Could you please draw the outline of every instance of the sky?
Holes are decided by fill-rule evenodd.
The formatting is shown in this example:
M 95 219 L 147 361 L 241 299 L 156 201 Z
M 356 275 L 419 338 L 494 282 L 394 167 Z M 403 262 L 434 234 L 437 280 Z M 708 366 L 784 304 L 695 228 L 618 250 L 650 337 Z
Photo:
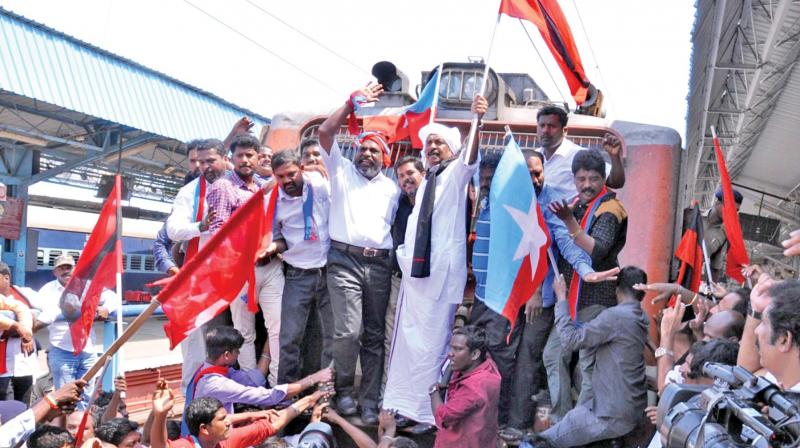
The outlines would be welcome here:
M 497 22 L 498 0 L 343 0 L 339 1 L 307 0 L 276 1 L 272 0 L 0 0 L 2 7 L 219 96 L 235 104 L 269 117 L 284 111 L 325 112 L 342 104 L 350 92 L 371 80 L 370 69 L 375 62 L 388 59 L 409 76 L 412 93 L 423 70 L 430 70 L 442 61 L 465 62 L 469 56 L 486 56 L 493 27 Z M 604 92 L 607 118 L 673 127 L 684 138 L 691 51 L 691 31 L 694 19 L 694 0 L 559 0 L 576 40 L 589 79 Z M 536 29 L 530 24 L 525 25 L 544 60 L 543 64 L 517 18 L 501 17 L 489 63 L 498 72 L 528 72 L 554 101 L 569 96 L 566 84 Z

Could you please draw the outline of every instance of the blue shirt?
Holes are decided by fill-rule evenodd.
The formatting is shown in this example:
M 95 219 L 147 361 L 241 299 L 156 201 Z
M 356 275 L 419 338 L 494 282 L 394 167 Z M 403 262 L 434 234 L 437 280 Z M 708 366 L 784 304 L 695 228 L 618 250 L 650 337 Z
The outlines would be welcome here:
M 542 211 L 552 241 L 551 248 L 556 259 L 563 257 L 582 276 L 595 272 L 592 268 L 590 256 L 584 250 L 577 246 L 570 236 L 566 226 L 561 219 L 547 209 L 547 204 L 559 199 L 563 199 L 556 190 L 545 185 L 536 198 Z M 475 297 L 484 300 L 487 274 L 490 230 L 490 211 L 487 200 L 482 206 L 476 222 L 476 239 L 473 246 L 472 267 L 476 280 Z M 553 290 L 554 270 L 548 259 L 548 272 L 542 287 L 543 307 L 552 307 L 556 300 Z
M 483 301 L 485 297 L 485 289 L 487 277 L 488 259 L 490 232 L 490 214 L 488 201 L 484 201 L 485 206 L 482 206 L 476 222 L 475 230 L 476 234 L 476 239 L 473 245 L 472 260 L 472 267 L 476 280 L 475 297 Z
M 166 223 L 159 231 L 153 244 L 152 250 L 155 261 L 156 269 L 162 272 L 165 272 L 172 267 L 177 266 L 172 258 L 170 251 L 173 241 L 168 237 Z
M 538 201 L 551 236 L 551 249 L 556 258 L 563 257 L 575 270 L 582 277 L 587 274 L 595 272 L 593 269 L 590 255 L 576 245 L 574 241 L 570 236 L 566 226 L 560 219 L 547 208 L 548 203 L 561 199 L 567 199 L 556 190 L 545 184 L 537 196 Z M 549 269 L 542 288 L 543 307 L 550 307 L 554 305 L 556 300 L 552 286 L 554 278 L 553 266 L 548 262 Z

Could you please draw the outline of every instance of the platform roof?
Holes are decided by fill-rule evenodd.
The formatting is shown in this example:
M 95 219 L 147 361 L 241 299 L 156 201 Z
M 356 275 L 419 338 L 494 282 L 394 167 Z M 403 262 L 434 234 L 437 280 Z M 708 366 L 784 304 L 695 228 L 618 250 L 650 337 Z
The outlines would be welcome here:
M 224 138 L 235 121 L 245 114 L 255 121 L 257 132 L 270 122 L 268 118 L 152 69 L 0 8 L 0 102 L 0 146 L 7 150 L 5 159 L 0 170 L 6 183 L 14 176 L 15 161 L 22 160 L 22 151 L 36 151 L 40 173 L 28 180 L 46 180 L 93 187 L 101 175 L 116 170 L 116 152 L 122 151 L 123 170 L 136 180 L 135 195 L 169 199 L 180 185 L 185 171 L 185 149 L 181 143 L 196 138 Z
M 687 160 L 681 177 L 685 186 L 684 207 L 692 199 L 699 199 L 703 207 L 709 207 L 720 181 L 713 150 L 710 127 L 714 126 L 720 138 L 734 184 L 746 196 L 742 211 L 780 219 L 784 223 L 781 233 L 800 227 L 800 152 L 797 143 L 800 139 L 800 70 L 796 65 L 800 51 L 800 3 L 789 0 L 716 0 L 696 2 L 697 11 L 693 34 L 693 50 L 687 122 Z M 784 262 L 777 247 L 754 243 L 751 248 L 758 255 Z

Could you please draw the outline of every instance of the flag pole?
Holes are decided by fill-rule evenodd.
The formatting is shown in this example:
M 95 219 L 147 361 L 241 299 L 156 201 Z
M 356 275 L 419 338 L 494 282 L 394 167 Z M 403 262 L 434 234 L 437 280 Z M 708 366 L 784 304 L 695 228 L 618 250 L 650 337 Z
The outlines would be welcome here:
M 437 68 L 437 77 L 434 92 L 434 97 L 432 107 L 431 116 L 430 114 L 429 124 L 435 123 L 435 118 L 438 107 L 438 103 L 440 88 L 441 80 L 442 76 L 443 62 L 441 62 Z
M 153 298 L 148 307 L 133 321 L 128 326 L 124 333 L 122 333 L 100 357 L 92 367 L 85 373 L 81 379 L 88 382 L 102 369 L 107 359 L 115 355 L 119 350 L 140 328 L 155 311 L 161 305 L 157 298 Z
M 484 65 L 485 65 L 479 93 L 482 97 L 485 93 L 489 71 L 489 63 L 496 32 L 500 21 L 501 15 L 499 12 L 493 29 L 486 58 L 484 60 Z M 467 153 L 465 159 L 467 161 L 471 160 L 472 154 L 472 148 L 474 141 L 479 119 L 477 114 L 473 114 L 467 141 Z
M 117 214 L 116 238 L 115 242 L 116 286 L 116 294 L 119 301 L 119 307 L 116 314 L 116 334 L 119 339 L 123 332 L 123 314 L 122 305 L 123 301 L 122 284 L 123 261 L 122 256 L 122 193 L 121 170 L 122 150 L 120 141 L 120 146 L 117 159 L 117 172 L 115 178 L 115 186 L 117 206 L 116 210 Z M 123 359 L 123 352 L 121 349 L 115 361 L 115 377 L 124 376 Z M 125 393 L 121 392 L 120 396 L 124 401 L 125 397 Z
M 548 246 L 547 251 L 549 262 L 553 270 L 555 277 L 560 277 L 560 271 L 559 271 L 555 257 L 550 246 Z M 511 130 L 509 125 L 506 125 L 505 128 L 506 136 L 513 138 L 513 134 Z M 531 268 L 532 270 L 536 270 L 532 265 Z M 535 189 L 534 194 L 535 196 Z

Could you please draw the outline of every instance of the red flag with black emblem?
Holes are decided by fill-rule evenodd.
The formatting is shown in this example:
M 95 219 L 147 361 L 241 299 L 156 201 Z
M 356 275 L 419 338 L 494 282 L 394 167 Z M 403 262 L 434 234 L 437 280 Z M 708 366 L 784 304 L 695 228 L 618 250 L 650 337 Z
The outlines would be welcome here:
M 688 220 L 688 225 L 684 233 L 675 253 L 675 257 L 681 261 L 678 277 L 675 282 L 692 291 L 698 292 L 701 281 L 703 260 L 702 243 L 704 236 L 702 220 L 701 214 L 698 203 L 695 201 Z M 675 296 L 670 301 L 670 306 L 674 306 Z
M 500 7 L 499 13 L 528 21 L 534 24 L 538 29 L 565 77 L 571 93 L 577 104 L 582 105 L 586 100 L 590 83 L 587 78 L 573 37 L 568 22 L 556 0 L 503 0 Z
M 116 174 L 114 187 L 102 208 L 97 222 L 62 294 L 59 305 L 65 319 L 69 322 L 74 352 L 76 356 L 83 351 L 92 327 L 101 295 L 107 289 L 114 291 L 116 284 L 116 275 L 122 272 L 122 245 L 120 236 L 122 200 L 121 176 Z
M 749 257 L 746 248 L 740 223 L 731 181 L 719 140 L 716 135 L 715 131 L 712 126 L 712 134 L 716 158 L 720 175 L 720 182 L 723 194 L 723 223 L 728 245 L 726 260 L 726 275 L 741 284 L 746 281 L 742 273 L 743 267 L 750 264 Z

